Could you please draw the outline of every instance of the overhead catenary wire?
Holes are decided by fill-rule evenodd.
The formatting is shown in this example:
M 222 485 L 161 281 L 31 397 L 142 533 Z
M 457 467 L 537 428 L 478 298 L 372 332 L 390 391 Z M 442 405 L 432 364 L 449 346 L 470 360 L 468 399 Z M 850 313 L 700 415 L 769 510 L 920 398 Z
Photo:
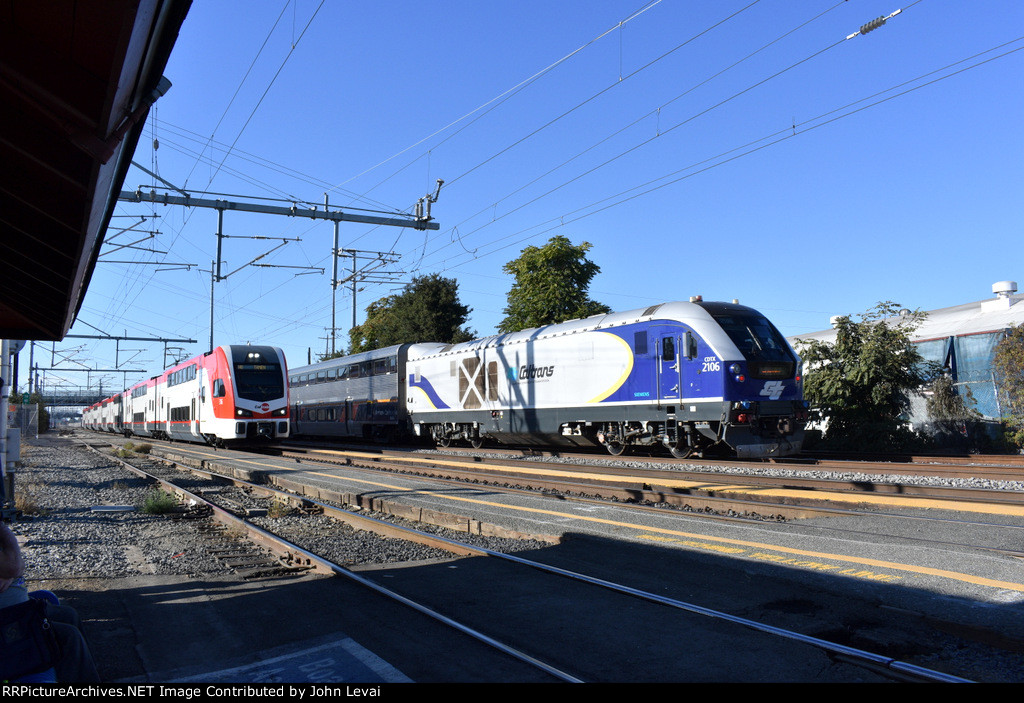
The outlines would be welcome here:
M 695 113 L 683 120 L 666 129 L 659 129 L 656 134 L 606 160 L 497 217 L 465 235 L 470 236 L 484 229 L 492 226 L 505 217 L 524 208 L 609 165 L 621 158 L 657 140 L 702 116 L 731 102 L 741 96 L 842 45 L 848 38 L 842 38 L 753 83 L 725 98 Z M 839 3 L 789 31 L 733 64 L 729 68 L 736 66 L 754 56 L 773 44 L 843 4 Z M 692 91 L 693 87 L 658 108 L 663 108 Z M 715 74 L 707 80 L 722 76 L 728 68 Z M 429 253 L 434 254 L 451 245 L 446 244 Z M 694 88 L 705 84 L 708 80 L 698 83 Z M 648 117 L 656 111 L 652 111 L 643 116 Z M 638 119 L 626 127 L 639 123 Z
M 768 48 L 839 7 L 843 5 L 844 0 L 784 33 L 725 68 L 693 86 L 664 103 L 547 171 L 464 219 L 457 226 L 461 226 L 500 203 L 525 189 L 577 159 L 588 152 L 631 128 L 700 87 L 756 56 Z M 727 103 L 763 83 L 782 74 L 811 59 L 812 55 L 700 112 L 683 122 L 663 131 L 659 129 L 657 134 L 613 158 L 565 182 L 561 185 L 499 216 L 492 217 L 491 221 L 468 234 L 472 234 L 529 205 L 629 153 L 636 150 L 700 116 Z M 818 55 L 842 42 L 838 42 L 818 52 Z
M 483 110 L 484 114 L 507 100 L 595 43 L 626 24 L 641 16 L 661 2 L 663 0 L 651 0 L 616 24 L 554 62 L 474 109 L 423 138 L 385 159 L 340 183 L 337 187 L 342 186 L 382 166 L 414 148 L 447 131 L 454 126 L 468 119 Z
M 449 188 L 476 170 L 529 139 L 611 90 L 621 85 L 627 80 L 638 75 L 660 61 L 738 16 L 755 5 L 762 0 L 754 0 L 747 5 L 701 31 L 630 73 L 588 97 L 529 133 L 503 148 L 447 182 Z
M 640 197 L 727 164 L 741 158 L 807 133 L 881 104 L 1023 50 L 1024 47 L 1018 47 L 918 85 L 858 107 L 854 106 L 916 81 L 990 52 L 1024 41 L 1023 36 L 1004 44 L 946 66 L 868 97 L 829 111 L 809 120 L 785 127 L 758 139 L 668 174 L 601 199 L 571 211 L 560 214 L 491 242 L 493 244 L 538 228 L 545 228 L 475 257 L 480 258 L 550 232 Z M 458 264 L 450 264 L 442 270 L 456 268 Z
M 451 235 L 458 231 L 460 236 L 459 240 L 451 239 L 451 245 L 460 250 L 464 247 L 476 251 L 477 257 L 484 257 L 492 254 L 496 251 L 502 250 L 494 247 L 506 248 L 513 245 L 502 246 L 510 240 L 504 237 L 500 239 L 495 239 L 480 243 L 472 241 L 471 234 L 467 234 L 468 230 L 465 226 L 460 224 L 453 226 L 450 231 L 445 233 Z M 266 288 L 272 288 L 278 291 L 282 290 L 281 286 L 286 285 L 284 283 L 279 286 L 266 286 L 257 292 L 262 295 L 252 302 L 247 300 L 241 303 L 237 306 L 232 306 L 232 310 L 231 314 L 236 314 L 243 313 L 247 314 L 251 311 L 260 311 L 265 305 L 269 291 L 263 289 Z M 587 216 L 586 211 L 581 208 L 573 210 L 567 210 L 563 215 L 565 224 L 576 221 Z M 283 317 L 277 321 L 272 321 L 268 318 L 262 318 L 267 320 L 268 327 L 278 324 L 282 326 L 286 329 L 305 329 L 300 326 L 296 326 L 296 322 Z M 453 257 L 440 263 L 443 266 L 447 266 L 449 270 L 460 266 L 459 259 L 465 259 L 465 252 L 462 252 L 463 256 L 459 257 Z M 597 203 L 611 207 L 615 206 L 614 202 L 608 198 L 602 201 L 596 200 L 588 206 L 582 207 L 601 207 Z M 424 234 L 423 238 L 417 237 L 416 246 L 416 254 L 420 253 L 428 235 Z M 643 194 L 638 191 L 631 192 L 625 191 L 619 191 L 618 196 L 625 197 L 631 196 L 639 197 Z M 536 232 L 544 226 L 550 226 L 550 222 L 546 219 L 545 222 L 534 225 L 530 232 Z M 232 152 L 231 157 L 225 162 L 225 168 L 232 163 L 233 159 L 238 158 L 238 154 L 237 149 Z M 311 315 L 315 315 L 318 308 L 315 303 L 306 308 L 304 303 L 304 309 L 307 309 Z M 648 187 L 660 186 L 661 182 L 656 179 L 652 181 L 646 181 L 644 185 Z M 517 231 L 510 234 L 514 239 L 517 234 L 523 233 L 523 230 L 517 227 Z M 873 40 L 877 32 L 872 32 L 868 38 Z M 436 257 L 439 252 L 430 252 L 430 256 Z M 690 177 L 680 172 L 678 176 Z M 809 126 L 806 121 L 799 124 Z M 662 178 L 668 178 L 669 174 L 665 174 Z M 519 188 L 511 194 L 519 193 Z M 228 314 L 228 308 L 225 308 L 225 314 Z M 634 186 L 634 188 L 642 188 L 642 186 Z M 541 236 L 536 233 L 531 236 Z M 247 332 L 246 335 L 251 335 L 251 332 Z M 261 306 L 261 302 L 256 301 L 261 301 L 265 304 Z M 510 196 L 506 196 L 502 200 L 506 199 Z M 616 196 L 608 196 L 611 198 Z M 501 215 L 500 211 L 497 215 Z M 427 248 L 429 251 L 429 244 Z

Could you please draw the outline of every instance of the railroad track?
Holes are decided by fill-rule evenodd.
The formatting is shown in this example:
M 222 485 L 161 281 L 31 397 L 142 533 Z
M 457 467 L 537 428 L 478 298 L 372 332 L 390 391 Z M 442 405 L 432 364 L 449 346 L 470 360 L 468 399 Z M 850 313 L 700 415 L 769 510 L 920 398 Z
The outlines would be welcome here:
M 660 512 L 667 509 L 698 513 L 706 520 L 728 522 L 776 522 L 814 518 L 867 516 L 899 523 L 946 525 L 951 523 L 980 529 L 991 528 L 991 523 L 961 515 L 953 518 L 943 515 L 911 514 L 905 511 L 887 513 L 877 507 L 858 508 L 855 496 L 864 494 L 940 499 L 954 506 L 965 501 L 1016 505 L 1019 496 L 1013 493 L 886 484 L 868 486 L 861 482 L 781 479 L 774 477 L 743 476 L 741 484 L 803 490 L 805 495 L 774 498 L 767 494 L 754 492 L 748 498 L 724 497 L 718 493 L 736 495 L 735 482 L 722 483 L 722 474 L 697 472 L 683 474 L 698 487 L 686 488 L 658 487 L 658 479 L 664 479 L 666 471 L 654 469 L 644 481 L 630 485 L 616 480 L 623 471 L 615 468 L 573 466 L 574 471 L 596 472 L 608 477 L 613 483 L 549 476 L 533 462 L 528 462 L 535 473 L 526 474 L 516 470 L 521 461 L 486 459 L 486 463 L 509 466 L 508 474 L 474 468 L 483 458 L 477 453 L 464 456 L 453 467 L 446 453 L 435 463 L 433 458 L 380 450 L 370 453 L 320 449 L 310 450 L 283 449 L 272 452 L 277 456 L 375 472 L 385 470 L 428 477 L 433 481 L 481 484 L 499 487 L 505 493 L 539 491 L 556 494 L 563 500 L 630 503 L 636 511 Z M 895 528 L 887 536 L 924 546 L 969 548 L 1024 560 L 1024 550 L 936 539 L 920 536 L 908 537 Z M 856 539 L 867 536 L 878 537 L 883 535 L 828 523 L 804 527 L 814 532 Z M 834 497 L 837 491 L 855 497 L 847 507 L 841 507 Z M 1020 533 L 1024 540 L 1024 527 L 998 525 L 1001 530 Z M 645 473 L 633 467 L 624 471 L 631 477 Z M 933 530 L 916 528 L 915 532 L 931 535 Z M 674 481 L 678 475 L 674 472 L 667 472 Z M 559 470 L 555 463 L 552 474 Z
M 507 453 L 476 452 L 441 453 L 359 448 L 351 449 L 283 445 L 272 450 L 280 456 L 316 461 L 387 468 L 436 477 L 443 476 L 466 481 L 525 486 L 535 490 L 548 490 L 618 500 L 658 503 L 723 513 L 789 519 L 832 514 L 837 494 L 849 497 L 844 508 L 855 509 L 858 496 L 893 496 L 999 505 L 1024 506 L 1024 491 L 953 485 L 931 482 L 914 483 L 913 479 L 877 481 L 862 475 L 815 477 L 804 467 L 784 473 L 739 462 L 720 462 L 705 469 L 662 459 L 629 460 L 595 459 L 594 455 L 548 457 L 548 461 L 538 461 L 532 456 L 514 458 Z M 763 490 L 767 488 L 791 489 L 785 497 Z M 889 476 L 906 476 L 890 468 Z M 815 466 L 815 473 L 829 469 Z M 853 473 L 847 465 L 841 473 Z M 746 492 L 736 484 L 751 487 Z
M 678 617 L 708 619 L 725 628 L 739 627 L 759 637 L 778 638 L 798 647 L 807 647 L 825 653 L 830 657 L 868 668 L 885 677 L 903 680 L 938 681 L 960 681 L 964 679 L 910 664 L 888 656 L 805 635 L 662 595 L 544 564 L 538 561 L 399 526 L 381 526 L 381 521 L 369 520 L 333 506 L 262 486 L 251 485 L 237 479 L 200 472 L 200 480 L 182 481 L 180 474 L 172 480 L 160 477 L 161 470 L 148 471 L 126 462 L 125 466 L 164 482 L 166 489 L 193 503 L 210 502 L 209 509 L 218 519 L 245 531 L 262 548 L 278 554 L 281 561 L 295 569 L 325 569 L 404 603 L 444 624 L 476 638 L 563 681 L 596 680 L 594 672 L 570 672 L 563 662 L 547 663 L 560 658 L 542 643 L 528 641 L 509 645 L 485 633 L 478 626 L 462 624 L 431 606 L 418 602 L 416 594 L 401 594 L 383 586 L 377 581 L 320 555 L 313 550 L 252 524 L 253 512 L 262 510 L 261 506 L 246 505 L 258 494 L 268 501 L 299 506 L 306 512 L 329 514 L 334 519 L 360 522 L 365 530 L 370 525 L 409 540 L 424 540 L 450 554 L 483 556 L 500 561 L 512 570 L 514 582 L 526 578 L 522 569 L 572 584 L 573 599 L 585 602 L 596 598 L 591 589 L 613 594 L 616 609 L 635 610 L 637 599 L 662 613 L 646 616 L 661 621 Z M 228 498 L 222 488 L 226 484 L 242 490 L 242 498 Z M 526 653 L 531 648 L 542 650 L 537 655 Z M 181 483 L 193 483 L 187 490 Z
M 978 479 L 996 481 L 1024 481 L 1024 455 L 972 455 L 956 456 L 895 454 L 886 456 L 875 454 L 806 453 L 798 456 L 777 458 L 762 461 L 716 458 L 679 460 L 654 453 L 647 455 L 639 453 L 614 459 L 601 452 L 558 452 L 546 450 L 496 448 L 477 450 L 466 447 L 449 447 L 445 453 L 470 456 L 479 455 L 484 451 L 493 456 L 503 454 L 511 458 L 558 458 L 569 462 L 592 463 L 596 460 L 603 462 L 628 464 L 632 462 L 641 462 L 675 470 L 699 472 L 702 467 L 731 470 L 737 474 L 753 474 L 768 467 L 791 469 L 795 471 L 811 471 L 892 475 L 919 478 Z
M 448 453 L 414 452 L 376 448 L 326 449 L 322 445 L 304 448 L 287 445 L 271 450 L 275 456 L 377 472 L 384 470 L 423 476 L 433 481 L 494 486 L 504 492 L 540 492 L 556 494 L 563 500 L 629 503 L 638 511 L 681 510 L 700 514 L 702 519 L 729 522 L 777 522 L 822 517 L 869 516 L 902 523 L 933 524 L 940 527 L 953 523 L 980 529 L 993 526 L 982 519 L 970 519 L 968 513 L 957 515 L 913 514 L 876 505 L 862 505 L 859 497 L 915 498 L 946 503 L 952 510 L 965 505 L 983 506 L 1019 505 L 1020 492 L 846 480 L 766 476 L 750 473 L 736 474 L 631 466 L 622 469 L 620 461 L 603 458 L 591 465 L 579 464 L 579 457 L 570 457 L 571 465 L 508 457 L 509 452 L 499 453 L 499 459 L 480 451 Z M 922 545 L 966 547 L 1024 559 L 1023 550 L 977 543 L 973 545 L 919 536 L 932 534 L 935 530 L 917 527 L 918 536 L 900 539 Z M 810 528 L 820 534 L 846 535 L 858 540 L 862 531 L 830 524 L 818 524 Z M 1001 524 L 1001 530 L 1024 532 L 1024 528 Z M 901 530 L 895 526 L 888 536 L 895 537 Z M 359 507 L 370 508 L 370 500 Z

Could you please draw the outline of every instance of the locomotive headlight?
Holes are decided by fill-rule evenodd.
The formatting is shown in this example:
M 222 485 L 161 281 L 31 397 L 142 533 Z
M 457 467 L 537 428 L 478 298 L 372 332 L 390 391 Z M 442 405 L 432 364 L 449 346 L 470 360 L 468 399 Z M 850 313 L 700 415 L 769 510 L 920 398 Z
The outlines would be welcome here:
M 236 417 L 247 417 L 251 418 L 253 415 L 252 411 L 240 408 L 236 408 Z
M 732 363 L 728 368 L 729 372 L 734 375 L 735 382 L 744 383 L 746 379 L 744 374 L 742 373 L 743 369 L 741 364 L 737 363 Z
M 735 374 L 741 374 L 742 369 L 739 363 L 732 363 L 729 367 L 730 373 Z

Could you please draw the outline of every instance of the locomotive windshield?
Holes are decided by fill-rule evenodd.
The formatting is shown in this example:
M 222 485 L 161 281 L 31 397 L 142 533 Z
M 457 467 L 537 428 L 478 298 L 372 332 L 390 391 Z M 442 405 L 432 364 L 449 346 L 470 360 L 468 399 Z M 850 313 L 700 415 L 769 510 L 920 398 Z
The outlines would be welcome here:
M 244 399 L 263 402 L 284 397 L 283 373 L 280 364 L 237 363 L 234 366 L 236 387 L 238 396 Z
M 757 313 L 749 312 L 728 312 L 713 313 L 714 318 L 726 332 L 730 338 L 751 365 L 752 374 L 756 377 L 789 377 L 794 373 L 796 361 L 784 338 L 769 320 Z

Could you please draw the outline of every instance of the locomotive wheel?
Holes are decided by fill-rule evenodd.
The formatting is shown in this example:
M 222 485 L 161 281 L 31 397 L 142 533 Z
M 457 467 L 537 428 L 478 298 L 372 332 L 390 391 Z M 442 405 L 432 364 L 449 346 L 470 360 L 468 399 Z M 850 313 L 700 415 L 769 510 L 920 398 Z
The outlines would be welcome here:
M 449 435 L 444 435 L 437 438 L 436 441 L 437 445 L 443 448 L 447 448 L 451 446 L 452 440 Z
M 627 446 L 623 443 L 618 441 L 607 441 L 604 445 L 609 453 L 614 456 L 621 456 L 625 451 Z
M 694 453 L 694 449 L 688 445 L 681 444 L 669 447 L 670 452 L 674 458 L 681 459 L 685 459 L 691 457 Z
M 475 449 L 480 449 L 484 444 L 484 439 L 478 436 L 470 438 L 470 445 Z

